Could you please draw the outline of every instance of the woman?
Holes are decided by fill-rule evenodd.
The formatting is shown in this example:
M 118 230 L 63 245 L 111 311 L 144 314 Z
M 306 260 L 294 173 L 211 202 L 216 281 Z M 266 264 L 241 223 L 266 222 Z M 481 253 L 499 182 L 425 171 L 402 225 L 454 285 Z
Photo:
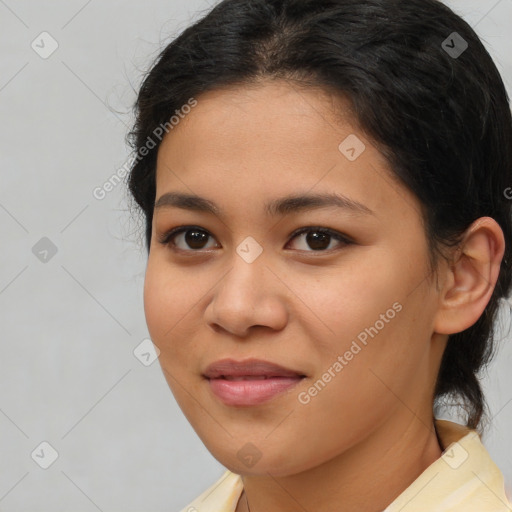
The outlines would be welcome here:
M 496 67 L 472 28 L 437 0 L 225 0 L 165 48 L 143 82 L 136 105 L 136 121 L 131 138 L 136 154 L 129 179 L 130 191 L 145 216 L 148 257 L 145 285 L 145 311 L 150 334 L 159 351 L 162 370 L 181 409 L 212 455 L 228 469 L 221 479 L 183 510 L 254 512 L 321 511 L 334 512 L 511 511 L 502 475 L 481 443 L 486 406 L 477 375 L 493 353 L 493 323 L 502 300 L 511 290 L 512 203 L 505 192 L 512 183 L 512 122 L 506 91 Z M 465 426 L 435 418 L 434 407 L 449 398 L 459 401 L 468 415 Z

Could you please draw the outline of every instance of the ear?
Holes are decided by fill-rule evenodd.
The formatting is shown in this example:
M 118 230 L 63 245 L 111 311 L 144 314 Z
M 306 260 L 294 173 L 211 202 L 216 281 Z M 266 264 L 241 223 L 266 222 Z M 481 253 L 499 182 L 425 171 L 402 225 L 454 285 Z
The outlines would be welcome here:
M 452 262 L 444 271 L 444 283 L 439 295 L 439 304 L 434 323 L 434 331 L 440 334 L 452 334 L 460 332 L 472 326 L 481 316 L 493 293 L 499 274 L 501 262 L 505 251 L 505 244 L 503 232 L 495 220 L 489 217 L 482 217 L 473 222 L 467 230 Z

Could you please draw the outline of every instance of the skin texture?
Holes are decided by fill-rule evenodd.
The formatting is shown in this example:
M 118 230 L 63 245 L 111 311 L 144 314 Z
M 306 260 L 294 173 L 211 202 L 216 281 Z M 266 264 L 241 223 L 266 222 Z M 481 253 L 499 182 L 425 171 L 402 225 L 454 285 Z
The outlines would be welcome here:
M 479 318 L 493 291 L 504 249 L 503 233 L 494 220 L 482 217 L 469 228 L 461 251 L 454 252 L 452 261 L 440 261 L 437 274 L 431 273 L 420 206 L 416 198 L 392 177 L 387 162 L 350 115 L 349 103 L 320 90 L 307 89 L 279 80 L 209 92 L 199 97 L 197 106 L 164 139 L 158 153 L 156 200 L 169 191 L 200 195 L 218 204 L 224 215 L 166 207 L 156 208 L 144 292 L 146 318 L 151 338 L 161 352 L 159 360 L 170 388 L 189 422 L 215 458 L 244 478 L 244 492 L 236 512 L 246 512 L 245 492 L 252 512 L 311 510 L 357 512 L 382 510 L 442 454 L 433 425 L 432 401 L 435 381 L 448 335 L 466 329 Z M 214 395 L 202 373 L 210 363 L 225 358 L 241 359 L 261 358 L 305 373 L 306 377 L 296 387 L 257 407 L 227 407 Z M 297 193 L 332 193 L 340 193 L 367 206 L 374 214 L 361 214 L 335 206 L 271 217 L 262 208 L 266 201 Z M 397 302 L 402 308 L 379 330 L 325 387 L 305 405 L 298 400 L 348 349 L 361 332 L 373 325 Z M 199 249 L 188 246 L 182 233 L 173 239 L 182 252 L 158 241 L 171 228 L 189 225 L 200 227 L 210 235 Z M 351 245 L 328 238 L 323 251 L 316 250 L 306 242 L 306 234 L 290 237 L 294 230 L 308 226 L 329 228 L 351 239 Z M 349 161 L 337 146 L 353 133 L 367 146 L 356 160 Z M 251 264 L 241 258 L 235 249 L 250 235 L 264 250 Z M 236 453 L 250 442 L 261 458 L 249 468 Z

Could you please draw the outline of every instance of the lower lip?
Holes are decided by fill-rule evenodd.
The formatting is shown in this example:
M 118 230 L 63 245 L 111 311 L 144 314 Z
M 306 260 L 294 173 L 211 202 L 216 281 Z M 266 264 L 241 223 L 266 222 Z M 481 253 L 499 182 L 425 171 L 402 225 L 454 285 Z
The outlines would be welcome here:
M 224 404 L 234 406 L 251 406 L 263 403 L 271 399 L 277 395 L 293 387 L 301 381 L 302 377 L 275 377 L 266 379 L 254 380 L 227 380 L 222 378 L 208 379 L 212 391 Z

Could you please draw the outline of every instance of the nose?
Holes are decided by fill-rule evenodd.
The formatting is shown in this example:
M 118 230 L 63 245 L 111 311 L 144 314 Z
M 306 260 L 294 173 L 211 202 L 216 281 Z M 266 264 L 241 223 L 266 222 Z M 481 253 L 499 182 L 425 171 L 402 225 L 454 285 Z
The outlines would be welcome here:
M 268 267 L 265 259 L 261 257 L 251 262 L 245 260 L 236 253 L 233 258 L 231 267 L 213 290 L 212 298 L 205 311 L 205 322 L 215 331 L 223 330 L 231 334 L 242 338 L 247 337 L 252 326 L 268 327 L 273 330 L 282 330 L 288 321 L 287 294 L 287 288 Z

